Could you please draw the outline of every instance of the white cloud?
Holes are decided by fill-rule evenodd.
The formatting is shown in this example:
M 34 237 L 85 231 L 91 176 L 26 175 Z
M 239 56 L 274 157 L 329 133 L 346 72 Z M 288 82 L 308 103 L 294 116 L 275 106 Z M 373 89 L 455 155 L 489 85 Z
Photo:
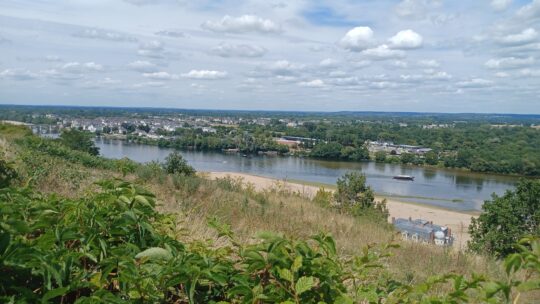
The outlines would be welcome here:
M 277 75 L 282 76 L 290 76 L 298 74 L 300 71 L 304 70 L 305 66 L 293 63 L 286 60 L 280 60 L 259 66 L 255 72 L 256 76 L 273 76 Z
M 325 86 L 325 82 L 320 79 L 315 79 L 310 81 L 304 82 L 300 82 L 299 85 L 302 86 L 307 87 L 320 88 Z
M 540 69 L 532 70 L 534 69 L 524 69 L 520 71 L 520 75 L 522 76 L 529 77 L 540 77 Z
M 209 80 L 222 79 L 227 77 L 228 73 L 224 71 L 206 70 L 191 70 L 190 72 L 182 74 L 182 77 L 196 79 L 207 79 Z
M 391 63 L 392 65 L 392 66 L 400 68 L 407 68 L 409 66 L 407 61 L 400 60 L 396 60 Z
M 153 58 L 161 59 L 165 57 L 164 54 L 164 50 L 165 52 L 164 44 L 160 41 L 154 40 L 152 41 L 144 42 L 139 45 L 139 48 L 137 52 L 138 55 Z
M 334 68 L 338 67 L 339 63 L 340 62 L 332 58 L 325 58 L 327 59 L 323 59 L 318 65 L 324 68 Z
M 104 67 L 100 64 L 93 62 L 80 63 L 78 62 L 68 62 L 62 66 L 62 70 L 72 73 L 96 72 L 104 71 Z
M 528 29 L 524 29 L 521 33 L 508 35 L 499 39 L 499 42 L 510 45 L 517 45 L 526 44 L 535 41 L 535 40 L 538 36 L 538 35 L 537 31 L 533 28 L 526 28 Z
M 364 50 L 368 48 L 372 45 L 373 33 L 370 27 L 355 27 L 347 32 L 343 38 L 341 39 L 339 44 L 344 48 L 353 51 L 359 51 Z
M 84 77 L 82 74 L 78 73 L 71 72 L 67 72 L 63 70 L 51 69 L 46 70 L 40 71 L 41 76 L 42 76 L 49 79 L 66 81 L 69 80 L 73 80 L 80 79 Z
M 183 31 L 177 30 L 163 30 L 154 33 L 155 35 L 168 37 L 175 38 L 181 38 L 186 37 L 186 35 Z
M 510 74 L 505 72 L 499 72 L 495 73 L 495 76 L 499 78 L 505 78 L 510 76 Z
M 429 60 L 420 60 L 418 63 L 419 65 L 423 67 L 436 68 L 440 67 L 440 63 L 438 61 L 431 59 Z
M 362 51 L 362 54 L 367 57 L 373 60 L 383 60 L 401 58 L 405 57 L 405 53 L 403 51 L 399 50 L 394 50 L 389 47 L 385 44 L 384 44 L 375 48 L 369 49 Z
M 143 75 L 144 77 L 156 80 L 174 80 L 179 79 L 179 76 L 174 74 L 170 74 L 167 72 L 154 72 L 152 73 L 143 73 Z
M 429 79 L 436 80 L 447 80 L 452 79 L 452 75 L 451 75 L 446 72 L 442 71 L 438 71 L 428 76 Z
M 268 19 L 264 19 L 255 15 L 245 15 L 238 17 L 232 17 L 226 14 L 221 20 L 216 22 L 212 21 L 206 21 L 200 26 L 204 29 L 216 32 L 235 33 L 245 33 L 249 32 L 268 33 L 278 33 L 282 31 L 280 26 L 272 21 Z
M 482 88 L 491 86 L 493 83 L 493 81 L 480 78 L 474 78 L 466 81 L 457 82 L 459 83 L 455 84 L 459 87 L 464 88 Z
M 493 9 L 497 11 L 502 11 L 508 8 L 512 2 L 512 0 L 492 0 L 490 4 Z
M 148 73 L 157 71 L 157 66 L 154 64 L 148 61 L 142 61 L 138 60 L 128 64 L 128 68 L 140 72 Z
M 148 50 L 159 51 L 164 49 L 164 46 L 162 42 L 155 40 L 151 40 L 153 41 L 145 42 L 144 42 L 139 45 L 139 49 Z
M 211 53 L 218 56 L 225 57 L 261 57 L 268 51 L 263 47 L 255 45 L 241 44 L 237 44 L 221 43 L 221 44 L 211 49 Z
M 540 18 L 540 0 L 535 0 L 519 9 L 517 13 L 517 16 L 521 18 L 532 19 Z
M 38 78 L 38 74 L 37 74 L 25 69 L 5 69 L 4 71 L 0 72 L 0 78 L 7 78 L 15 80 L 32 80 Z
M 391 48 L 402 49 L 414 49 L 419 48 L 423 45 L 423 40 L 422 36 L 412 30 L 408 29 L 409 30 L 404 30 L 399 32 L 395 35 L 389 39 L 389 45 Z
M 133 88 L 138 88 L 155 87 L 161 87 L 165 86 L 165 83 L 160 81 L 150 81 L 146 82 L 138 83 L 132 85 Z
M 505 58 L 492 59 L 488 60 L 485 64 L 486 67 L 492 69 L 510 69 L 524 67 L 532 65 L 535 61 L 533 57 L 522 58 L 510 57 L 503 57 Z
M 104 30 L 98 29 L 85 29 L 85 30 L 75 33 L 74 36 L 82 38 L 97 39 L 105 40 L 109 41 L 128 42 L 133 42 L 138 41 L 134 37 L 122 33 Z
M 434 8 L 441 6 L 442 2 L 441 0 L 402 0 L 395 8 L 396 14 L 400 17 L 404 18 L 415 19 L 424 19 L 428 14 L 428 12 L 433 11 Z

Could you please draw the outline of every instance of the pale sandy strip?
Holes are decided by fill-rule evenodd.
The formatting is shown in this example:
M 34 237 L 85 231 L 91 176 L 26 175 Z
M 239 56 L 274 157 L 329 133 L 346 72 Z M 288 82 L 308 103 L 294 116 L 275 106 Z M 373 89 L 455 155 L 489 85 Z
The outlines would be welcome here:
M 420 218 L 432 221 L 437 224 L 447 226 L 451 228 L 456 239 L 456 248 L 463 248 L 469 239 L 469 235 L 467 229 L 471 221 L 472 215 L 465 213 L 427 206 L 399 201 L 393 198 L 388 198 L 381 196 L 377 196 L 376 199 L 381 200 L 386 198 L 390 216 L 389 221 L 393 217 L 397 217 L 405 218 L 412 217 L 413 219 Z M 291 191 L 300 193 L 308 197 L 313 197 L 319 189 L 319 187 L 269 178 L 241 173 L 231 172 L 207 172 L 206 174 L 210 179 L 221 178 L 228 176 L 235 178 L 240 178 L 246 183 L 251 183 L 257 191 L 275 187 L 278 182 L 283 187 Z

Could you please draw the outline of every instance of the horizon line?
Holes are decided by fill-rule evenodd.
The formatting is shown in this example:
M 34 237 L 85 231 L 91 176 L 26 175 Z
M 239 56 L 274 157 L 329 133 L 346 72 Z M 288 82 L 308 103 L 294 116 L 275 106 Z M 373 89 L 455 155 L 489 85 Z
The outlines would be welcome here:
M 526 113 L 508 113 L 486 112 L 443 112 L 421 111 L 395 111 L 373 110 L 343 110 L 335 111 L 313 110 L 270 110 L 260 109 L 256 110 L 242 109 L 203 108 L 186 108 L 162 106 L 158 107 L 140 106 L 108 106 L 86 105 L 73 105 L 51 104 L 20 104 L 0 103 L 0 107 L 8 106 L 23 107 L 58 107 L 69 108 L 120 109 L 138 109 L 161 110 L 192 111 L 212 111 L 235 112 L 258 112 L 281 113 L 302 113 L 325 114 L 356 113 L 366 113 L 381 114 L 385 113 L 390 114 L 422 114 L 426 115 L 431 114 L 458 115 L 502 115 L 525 116 L 531 116 L 540 118 L 540 113 L 524 114 Z

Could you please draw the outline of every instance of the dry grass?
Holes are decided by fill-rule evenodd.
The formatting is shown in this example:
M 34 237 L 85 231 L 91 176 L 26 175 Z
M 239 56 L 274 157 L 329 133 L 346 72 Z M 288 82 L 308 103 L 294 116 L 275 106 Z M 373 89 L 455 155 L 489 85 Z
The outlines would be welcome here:
M 302 195 L 288 191 L 278 183 L 269 189 L 257 192 L 252 185 L 242 185 L 241 181 L 215 181 L 203 178 L 177 178 L 161 174 L 157 174 L 151 178 L 144 180 L 135 175 L 127 175 L 126 179 L 139 183 L 157 195 L 161 210 L 178 214 L 179 227 L 178 237 L 187 241 L 204 241 L 219 246 L 221 241 L 217 237 L 216 232 L 207 225 L 207 218 L 215 217 L 231 225 L 239 240 L 243 242 L 252 242 L 255 235 L 262 231 L 274 231 L 293 238 L 303 238 L 322 232 L 330 233 L 334 236 L 340 252 L 344 257 L 360 253 L 361 249 L 369 244 L 391 242 L 396 235 L 385 223 L 376 223 L 369 219 L 357 218 L 318 205 Z M 422 244 L 400 243 L 401 247 L 388 262 L 389 269 L 396 279 L 408 281 L 412 283 L 420 281 L 429 276 L 451 272 L 469 274 L 473 272 L 489 274 L 502 279 L 501 267 L 491 260 L 454 251 Z M 95 182 L 105 178 L 117 178 L 122 176 L 115 172 L 88 168 L 77 164 L 67 163 L 61 159 L 45 155 L 36 156 L 44 172 L 31 172 L 31 166 L 15 156 L 20 152 L 4 138 L 0 145 L 6 155 L 13 159 L 26 176 L 34 176 L 34 188 L 47 193 L 55 193 L 68 197 L 76 197 L 96 190 Z

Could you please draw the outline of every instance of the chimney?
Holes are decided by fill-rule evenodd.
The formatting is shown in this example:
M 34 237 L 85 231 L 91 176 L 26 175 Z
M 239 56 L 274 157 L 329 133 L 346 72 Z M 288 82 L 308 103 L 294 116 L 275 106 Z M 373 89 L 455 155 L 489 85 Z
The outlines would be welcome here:
M 409 219 L 410 223 L 412 220 L 412 218 L 410 216 Z

